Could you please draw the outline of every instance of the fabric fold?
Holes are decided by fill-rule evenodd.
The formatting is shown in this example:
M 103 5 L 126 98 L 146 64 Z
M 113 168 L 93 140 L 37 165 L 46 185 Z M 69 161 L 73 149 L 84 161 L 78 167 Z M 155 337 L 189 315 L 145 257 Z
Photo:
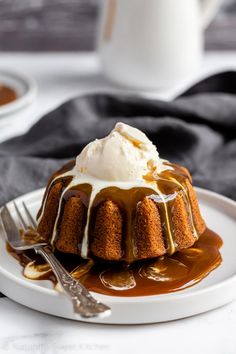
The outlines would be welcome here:
M 76 156 L 87 143 L 93 139 L 103 137 L 110 131 L 117 121 L 122 121 L 143 130 L 156 145 L 161 157 L 186 166 L 193 175 L 194 184 L 223 194 L 236 200 L 236 72 L 224 72 L 205 79 L 192 87 L 187 92 L 171 102 L 145 99 L 135 96 L 92 94 L 75 98 L 65 103 L 39 120 L 26 134 L 9 140 L 0 144 L 0 205 L 19 195 L 44 186 L 50 174 L 68 160 Z

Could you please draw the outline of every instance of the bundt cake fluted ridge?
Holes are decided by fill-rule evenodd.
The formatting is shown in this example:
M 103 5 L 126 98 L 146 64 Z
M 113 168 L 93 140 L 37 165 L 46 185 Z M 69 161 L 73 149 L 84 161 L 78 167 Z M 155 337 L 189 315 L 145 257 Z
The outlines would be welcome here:
M 131 263 L 137 260 L 157 257 L 190 247 L 195 243 L 206 227 L 200 213 L 196 194 L 192 186 L 192 179 L 187 169 L 160 159 L 157 149 L 144 133 L 123 123 L 117 123 L 109 135 L 102 139 L 97 139 L 88 144 L 76 158 L 54 174 L 49 181 L 38 216 L 38 231 L 59 251 L 78 255 L 83 258 L 91 258 L 109 261 L 124 261 Z
M 68 171 L 64 169 L 62 174 L 57 175 L 51 185 L 46 191 L 45 204 L 40 210 L 38 230 L 47 240 L 51 241 L 56 219 L 58 219 L 56 234 L 52 242 L 55 249 L 63 252 L 81 255 L 81 251 L 86 223 L 88 222 L 88 258 L 97 258 L 109 261 L 119 261 L 123 260 L 129 262 L 142 259 L 158 257 L 170 252 L 169 238 L 173 240 L 175 251 L 190 247 L 195 243 L 197 239 L 204 231 L 206 227 L 200 213 L 196 194 L 189 178 L 189 174 L 186 170 L 173 165 L 173 170 L 162 173 L 155 183 L 160 184 L 162 190 L 166 180 L 174 175 L 178 180 L 178 184 L 170 180 L 167 185 L 168 195 L 162 192 L 162 197 L 154 189 L 141 187 L 123 190 L 116 187 L 104 188 L 94 201 L 96 205 L 91 205 L 90 220 L 86 220 L 90 191 L 85 196 L 85 191 L 80 190 L 80 184 L 70 188 L 68 182 Z M 127 207 L 125 199 L 132 209 L 127 216 Z M 169 220 L 171 236 L 169 233 L 166 220 Z M 61 204 L 60 216 L 57 215 L 60 202 Z M 131 235 L 127 234 L 127 227 L 131 228 Z M 65 184 L 68 189 L 63 196 L 63 192 Z M 139 195 L 143 196 L 138 200 Z M 132 248 L 131 253 L 128 248 Z M 169 189 L 173 188 L 172 193 Z

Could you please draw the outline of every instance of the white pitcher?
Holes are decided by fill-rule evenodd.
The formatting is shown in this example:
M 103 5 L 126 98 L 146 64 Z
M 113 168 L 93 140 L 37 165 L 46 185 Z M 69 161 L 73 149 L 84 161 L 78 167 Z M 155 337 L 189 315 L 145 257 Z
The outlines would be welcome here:
M 203 33 L 205 28 L 210 22 L 218 7 L 218 0 L 105 0 L 103 6 L 101 16 L 101 23 L 98 46 L 103 70 L 107 76 L 118 83 L 132 87 L 148 89 L 171 85 L 195 71 L 200 64 L 203 51 Z

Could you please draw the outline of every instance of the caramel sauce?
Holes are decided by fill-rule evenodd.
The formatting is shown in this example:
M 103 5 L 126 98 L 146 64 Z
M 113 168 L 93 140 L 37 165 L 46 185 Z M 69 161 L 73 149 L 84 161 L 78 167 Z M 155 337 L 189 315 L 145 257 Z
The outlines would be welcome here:
M 90 184 L 86 183 L 78 185 L 74 186 L 73 186 L 67 191 L 63 197 L 63 198 L 65 202 L 68 201 L 69 198 L 73 196 L 79 196 L 82 202 L 85 206 L 87 208 L 88 208 L 90 195 L 91 195 L 92 187 Z
M 100 204 L 107 200 L 111 200 L 118 206 L 121 213 L 123 221 L 122 236 L 122 260 L 131 263 L 138 260 L 136 245 L 135 228 L 138 203 L 146 197 L 154 201 L 160 214 L 162 222 L 163 237 L 165 242 L 166 253 L 171 255 L 178 250 L 178 245 L 175 239 L 175 227 L 172 217 L 172 213 L 175 208 L 175 204 L 176 198 L 181 198 L 185 205 L 189 224 L 192 230 L 193 236 L 198 240 L 198 234 L 195 225 L 189 193 L 189 188 L 187 184 L 192 182 L 191 177 L 186 169 L 178 165 L 165 162 L 165 164 L 171 167 L 155 176 L 154 170 L 145 176 L 142 176 L 151 184 L 146 187 L 134 187 L 130 189 L 125 189 L 114 186 L 105 187 L 98 190 L 96 196 L 92 195 L 92 186 L 79 180 L 74 180 L 73 168 L 76 160 L 72 160 L 53 175 L 48 184 L 41 208 L 38 214 L 38 221 L 39 223 L 44 212 L 44 207 L 51 189 L 58 181 L 63 185 L 62 192 L 59 201 L 56 220 L 55 219 L 54 228 L 50 242 L 53 247 L 58 237 L 65 203 L 70 197 L 79 195 L 84 207 L 86 219 L 83 223 L 83 227 L 84 235 L 82 241 L 78 242 L 78 254 L 83 256 L 83 258 L 94 258 L 90 251 L 93 237 L 97 210 Z
M 175 253 L 174 255 L 161 257 L 149 260 L 135 262 L 130 265 L 118 262 L 116 263 L 86 261 L 77 256 L 63 254 L 58 252 L 56 255 L 65 268 L 72 273 L 73 276 L 78 279 L 91 291 L 107 295 L 120 296 L 143 296 L 163 294 L 179 291 L 194 285 L 200 281 L 221 264 L 222 258 L 219 250 L 222 245 L 222 241 L 220 237 L 208 228 L 200 237 L 193 247 Z M 34 261 L 33 268 L 39 272 L 33 279 L 38 280 L 42 279 L 51 281 L 56 285 L 56 278 L 50 270 L 45 264 L 41 257 L 35 254 L 34 251 L 16 252 L 7 245 L 7 250 L 22 266 L 24 270 Z
M 171 255 L 179 248 L 175 242 L 174 231 L 172 220 L 172 207 L 177 195 L 182 195 L 188 212 L 189 223 L 192 227 L 193 233 L 197 240 L 198 236 L 195 227 L 186 184 L 188 180 L 191 182 L 191 178 L 186 170 L 177 165 L 166 162 L 172 169 L 164 171 L 154 178 L 152 173 L 148 174 L 143 178 L 150 182 L 150 188 L 146 187 L 136 187 L 129 189 L 121 189 L 117 187 L 108 187 L 100 190 L 90 205 L 91 189 L 89 185 L 81 184 L 73 185 L 73 177 L 63 176 L 63 174 L 71 171 L 76 161 L 72 160 L 60 170 L 54 174 L 48 184 L 46 192 L 44 196 L 42 205 L 46 203 L 46 199 L 50 190 L 58 180 L 63 183 L 63 191 L 66 189 L 65 193 L 62 193 L 59 203 L 58 212 L 55 225 L 55 231 L 52 238 L 52 244 L 56 241 L 65 202 L 68 198 L 79 194 L 84 205 L 88 216 L 88 225 L 84 225 L 84 232 L 87 236 L 88 244 L 91 244 L 94 226 L 94 221 L 96 218 L 97 206 L 106 200 L 111 200 L 118 205 L 125 221 L 123 232 L 123 251 L 122 259 L 129 263 L 138 259 L 137 255 L 135 241 L 135 219 L 138 203 L 146 197 L 154 200 L 161 216 L 164 237 L 166 244 L 167 253 Z M 42 215 L 42 206 L 38 214 L 39 219 Z M 77 249 L 81 250 L 81 244 L 79 244 Z M 91 256 L 89 253 L 85 256 Z
M 0 106 L 4 105 L 16 100 L 17 99 L 17 95 L 16 91 L 12 88 L 11 87 L 0 84 Z
M 91 197 L 92 193 L 92 185 L 85 183 L 73 183 L 73 176 L 69 175 L 76 161 L 72 161 L 53 175 L 45 193 L 43 204 L 45 204 L 48 193 L 56 180 L 62 181 L 63 189 L 59 204 L 54 230 L 55 239 L 49 241 L 53 244 L 57 237 L 57 233 L 60 228 L 60 221 L 65 203 L 70 197 L 79 195 L 86 210 L 86 218 L 84 228 L 85 240 L 88 244 L 89 252 L 93 236 L 97 209 L 100 204 L 109 199 L 118 205 L 123 217 L 123 250 L 122 262 L 103 262 L 96 259 L 81 259 L 79 255 L 75 255 L 55 252 L 55 254 L 66 269 L 71 272 L 74 278 L 79 279 L 89 290 L 106 295 L 123 296 L 141 296 L 163 294 L 178 291 L 193 285 L 200 281 L 221 264 L 222 260 L 219 250 L 222 244 L 222 239 L 208 228 L 199 239 L 195 227 L 191 204 L 189 195 L 188 182 L 191 183 L 191 178 L 187 170 L 177 165 L 166 163 L 172 168 L 162 172 L 154 178 L 152 174 L 145 176 L 146 181 L 151 182 L 150 187 L 134 187 L 130 189 L 122 189 L 115 186 L 99 189 L 95 197 Z M 145 197 L 154 200 L 161 215 L 163 232 L 168 255 L 148 260 L 137 261 L 135 238 L 135 222 L 138 203 Z M 172 217 L 173 204 L 178 195 L 184 200 L 189 220 L 196 242 L 193 247 L 180 251 L 175 243 L 174 227 Z M 8 250 L 19 262 L 23 267 L 23 274 L 30 279 L 38 280 L 42 279 L 51 280 L 56 287 L 57 282 L 49 266 L 44 263 L 40 256 L 36 256 L 32 250 L 23 253 L 13 251 L 8 245 Z M 38 216 L 40 217 L 43 212 L 42 206 Z M 78 250 L 82 249 L 82 244 L 78 244 Z M 88 251 L 87 257 L 94 258 Z M 153 188 L 153 183 L 158 188 Z

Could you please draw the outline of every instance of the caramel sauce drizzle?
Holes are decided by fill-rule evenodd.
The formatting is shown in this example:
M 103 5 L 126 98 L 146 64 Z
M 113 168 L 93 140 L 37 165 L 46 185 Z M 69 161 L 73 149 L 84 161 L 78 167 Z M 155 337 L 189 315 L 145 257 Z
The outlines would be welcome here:
M 180 167 L 174 164 L 165 163 L 173 169 L 165 170 L 155 177 L 152 171 L 143 178 L 147 183 L 141 187 L 123 189 L 115 186 L 115 181 L 113 187 L 107 187 L 98 189 L 91 187 L 90 191 L 84 191 L 87 195 L 88 201 L 85 206 L 87 210 L 87 218 L 81 248 L 81 254 L 82 258 L 89 258 L 89 251 L 88 253 L 91 231 L 91 219 L 92 212 L 97 205 L 107 199 L 111 199 L 117 204 L 127 217 L 125 229 L 125 258 L 129 263 L 136 259 L 133 222 L 135 218 L 137 203 L 145 197 L 153 199 L 158 205 L 164 227 L 166 243 L 166 250 L 169 255 L 173 254 L 179 246 L 175 243 L 174 230 L 171 217 L 171 208 L 172 202 L 176 195 L 182 190 L 188 211 L 190 223 L 195 237 L 198 238 L 198 235 L 194 223 L 190 201 L 187 188 L 185 184 L 185 180 L 190 178 L 188 174 Z M 54 183 L 59 179 L 63 180 L 70 177 L 70 181 L 66 185 L 60 197 L 56 220 L 55 220 L 53 233 L 50 241 L 52 245 L 57 237 L 61 213 L 64 204 L 63 202 L 69 191 L 72 196 L 75 190 L 83 192 L 85 183 L 78 178 L 73 173 L 74 161 L 71 161 L 68 165 L 53 176 L 45 195 L 47 196 Z M 41 221 L 45 208 L 47 197 L 43 199 L 43 205 L 39 214 L 38 223 Z M 150 189 L 148 186 L 150 183 Z
M 182 169 L 178 165 L 174 164 L 171 165 L 175 167 L 174 168 L 174 172 L 173 170 L 168 170 L 164 172 L 166 172 L 167 178 L 159 177 L 163 180 L 169 180 L 171 181 L 180 187 L 183 192 L 186 199 L 186 207 L 187 207 L 190 219 L 190 223 L 192 226 L 193 233 L 196 239 L 197 238 L 198 240 L 198 235 L 194 222 L 194 220 L 191 205 L 188 189 L 186 185 L 186 177 L 190 182 L 192 185 L 192 182 L 190 178 L 186 173 L 184 174 Z M 170 165 L 168 162 L 167 165 Z
M 87 210 L 87 217 L 82 244 L 77 246 L 83 251 L 82 256 L 89 259 L 83 259 L 78 255 L 68 255 L 55 251 L 56 255 L 65 268 L 77 279 L 81 281 L 88 289 L 105 295 L 124 296 L 138 296 L 162 294 L 181 290 L 193 285 L 200 281 L 221 264 L 222 260 L 219 250 L 222 245 L 222 241 L 220 237 L 210 230 L 206 230 L 192 247 L 181 251 L 177 251 L 178 245 L 175 244 L 174 232 L 171 217 L 171 206 L 179 192 L 182 192 L 189 208 L 189 220 L 196 233 L 188 191 L 185 181 L 191 177 L 179 166 L 170 163 L 172 170 L 164 171 L 154 178 L 152 174 L 145 176 L 147 183 L 141 186 L 121 188 L 121 186 L 106 187 L 97 189 L 88 183 L 79 180 L 73 173 L 74 160 L 53 176 L 47 188 L 38 217 L 38 223 L 42 219 L 45 209 L 48 194 L 55 182 L 59 179 L 63 182 L 63 191 L 60 199 L 51 243 L 55 242 L 60 224 L 61 212 L 65 201 L 72 196 L 79 194 L 81 199 Z M 95 262 L 90 259 L 88 253 L 90 238 L 93 232 L 93 222 L 98 205 L 108 199 L 112 199 L 126 216 L 124 235 L 124 259 L 129 262 Z M 163 221 L 167 245 L 167 255 L 159 258 L 140 261 L 134 261 L 137 257 L 134 239 L 134 224 L 137 203 L 145 197 L 152 199 L 157 203 Z M 23 276 L 36 280 L 43 279 L 51 280 L 56 287 L 56 278 L 40 257 L 35 255 L 33 251 L 17 252 L 7 246 L 8 252 L 16 258 L 23 267 Z
M 177 251 L 174 255 L 161 257 L 154 259 L 135 262 L 129 265 L 124 263 L 106 262 L 102 263 L 82 259 L 78 256 L 74 255 L 68 255 L 57 252 L 55 254 L 64 267 L 89 290 L 106 295 L 119 296 L 143 296 L 163 294 L 182 290 L 194 285 L 203 279 L 221 264 L 222 260 L 219 250 L 222 245 L 222 241 L 220 237 L 212 231 L 208 229 L 200 237 L 193 247 L 181 251 Z M 31 250 L 20 252 L 14 250 L 7 244 L 7 251 L 22 265 L 24 276 L 32 280 L 49 280 L 53 283 L 54 287 L 58 288 L 56 279 L 49 266 L 46 265 L 41 257 L 37 255 Z

